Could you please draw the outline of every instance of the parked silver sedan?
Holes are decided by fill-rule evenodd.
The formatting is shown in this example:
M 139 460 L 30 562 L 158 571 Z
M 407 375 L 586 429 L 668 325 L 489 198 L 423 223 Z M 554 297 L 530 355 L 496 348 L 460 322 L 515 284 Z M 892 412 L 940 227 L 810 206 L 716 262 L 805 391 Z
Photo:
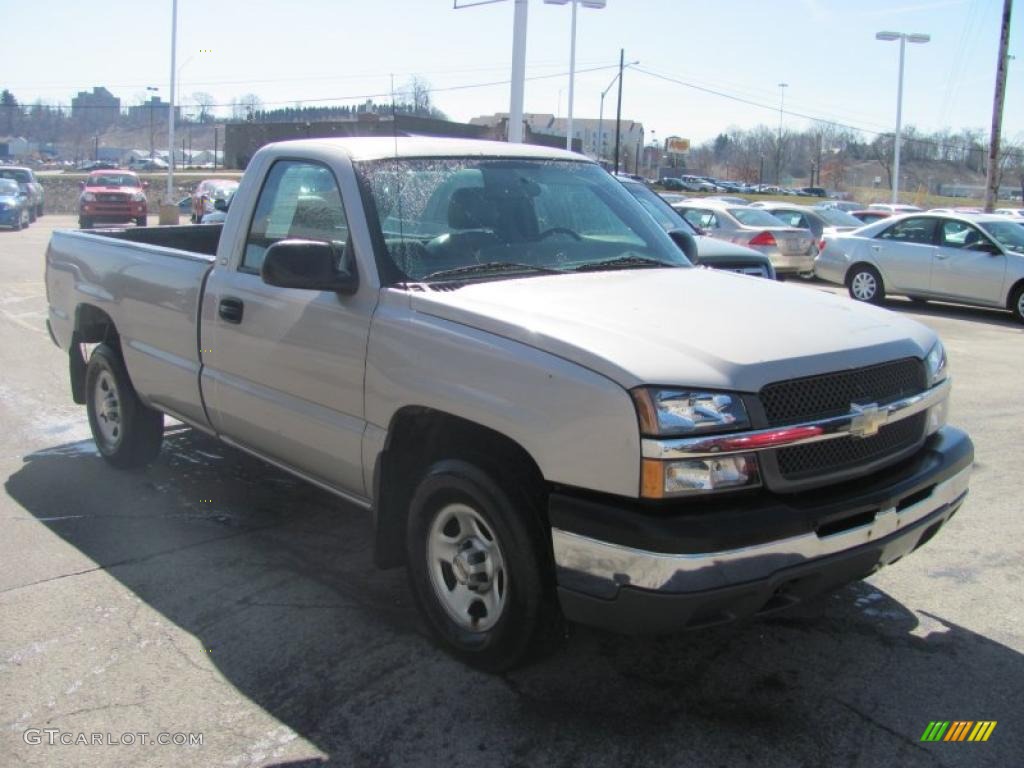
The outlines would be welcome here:
M 723 202 L 704 199 L 683 201 L 672 206 L 692 225 L 708 235 L 755 249 L 769 257 L 778 275 L 809 274 L 813 271 L 814 259 L 818 251 L 817 244 L 810 231 L 789 226 L 766 211 L 754 207 L 733 205 Z
M 902 294 L 919 301 L 935 299 L 1009 310 L 1024 323 L 1024 228 L 1007 217 L 994 214 L 933 214 L 925 213 L 888 218 L 855 231 L 831 239 L 815 261 L 815 274 L 821 279 L 846 285 L 853 299 L 879 304 L 887 294 Z
M 792 227 L 807 229 L 811 232 L 818 244 L 819 250 L 824 250 L 826 237 L 827 238 L 863 227 L 864 223 L 847 213 L 837 208 L 819 208 L 787 203 L 766 201 L 753 203 L 751 207 L 756 207 L 767 211 L 784 223 Z

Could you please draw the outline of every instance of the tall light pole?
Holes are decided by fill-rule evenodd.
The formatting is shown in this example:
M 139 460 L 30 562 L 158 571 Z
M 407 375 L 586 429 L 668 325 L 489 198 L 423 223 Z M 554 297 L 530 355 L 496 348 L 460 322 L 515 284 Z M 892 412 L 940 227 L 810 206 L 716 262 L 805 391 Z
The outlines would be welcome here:
M 175 110 L 176 44 L 177 12 L 177 0 L 172 0 L 171 52 L 168 130 L 169 139 L 168 146 L 169 153 L 168 164 L 168 171 L 166 185 L 166 204 L 170 206 L 173 202 L 174 147 Z
M 1011 57 L 1008 52 L 1012 6 L 1012 0 L 1004 0 L 996 81 L 993 102 L 993 109 L 987 170 L 984 210 L 991 213 L 997 201 L 999 188 L 999 156 L 1008 62 Z
M 600 99 L 599 121 L 597 141 L 597 159 L 600 161 L 603 157 L 603 106 L 605 97 L 619 79 L 619 73 L 616 74 L 607 87 L 601 92 Z M 639 59 L 624 65 L 624 69 L 640 64 Z
M 547 4 L 565 5 L 571 3 L 572 7 L 571 24 L 570 57 L 567 132 L 566 149 L 572 151 L 573 124 L 574 90 L 576 46 L 577 4 L 581 4 L 586 8 L 601 9 L 606 7 L 606 0 L 543 0 Z
M 149 155 L 151 160 L 155 157 L 154 123 L 154 107 L 153 98 L 157 98 L 156 94 L 159 90 L 159 87 L 146 86 L 146 92 L 153 92 L 154 96 L 150 96 L 149 109 L 149 114 L 150 130 L 149 141 L 150 151 Z
M 882 41 L 900 41 L 897 98 L 897 106 L 892 188 L 892 203 L 896 204 L 899 200 L 899 182 L 901 147 L 902 102 L 904 73 L 905 47 L 907 42 L 922 44 L 930 42 L 930 35 L 918 33 L 906 33 L 890 31 L 883 31 L 876 33 L 876 39 Z
M 776 184 L 781 186 L 782 145 L 783 122 L 784 110 L 784 98 L 785 90 L 789 84 L 781 81 L 778 85 L 780 92 L 779 124 L 777 144 L 776 171 Z

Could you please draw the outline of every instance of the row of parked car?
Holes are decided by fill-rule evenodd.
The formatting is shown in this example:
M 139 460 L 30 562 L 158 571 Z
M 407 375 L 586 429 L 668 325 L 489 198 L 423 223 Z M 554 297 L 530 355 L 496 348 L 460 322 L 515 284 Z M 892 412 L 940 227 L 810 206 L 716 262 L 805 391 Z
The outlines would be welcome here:
M 678 195 L 655 193 L 642 183 L 620 177 L 620 181 L 651 211 L 667 231 L 682 227 L 706 248 L 709 237 L 743 250 L 730 252 L 731 261 L 697 255 L 693 261 L 714 267 L 735 268 L 736 260 L 759 254 L 772 265 L 761 272 L 765 276 L 812 276 L 846 286 L 853 300 L 878 304 L 891 294 L 905 295 L 917 303 L 935 299 L 1008 310 L 1024 323 L 1024 208 L 1002 208 L 988 215 L 975 208 L 938 208 L 927 211 L 912 205 L 877 203 L 867 206 L 847 201 L 826 201 L 810 207 L 785 201 L 750 201 L 729 197 L 688 198 Z
M 679 191 L 743 193 L 779 194 L 790 196 L 818 197 L 823 198 L 828 195 L 824 188 L 811 186 L 799 188 L 790 188 L 767 184 L 753 184 L 741 181 L 719 179 L 707 176 L 684 175 L 679 177 L 664 177 L 659 180 L 659 184 L 665 189 Z
M 42 185 L 38 183 L 31 168 L 16 166 L 0 166 L 0 226 L 18 230 L 27 227 L 39 217 L 44 214 L 44 191 Z

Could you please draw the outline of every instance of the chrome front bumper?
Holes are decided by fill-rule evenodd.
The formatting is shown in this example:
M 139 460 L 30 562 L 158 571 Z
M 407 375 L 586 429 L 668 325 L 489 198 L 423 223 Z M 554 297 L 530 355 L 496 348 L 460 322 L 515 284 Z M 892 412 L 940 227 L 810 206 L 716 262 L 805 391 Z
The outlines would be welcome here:
M 947 425 L 930 437 L 912 457 L 869 476 L 799 494 L 777 494 L 762 490 L 723 498 L 657 503 L 565 492 L 552 493 L 548 506 L 559 599 L 567 619 L 629 633 L 661 633 L 759 616 L 863 577 L 899 559 L 927 542 L 957 512 L 967 495 L 974 450 L 968 435 Z
M 666 554 L 625 547 L 556 529 L 552 530 L 552 543 L 560 584 L 585 587 L 584 591 L 612 599 L 622 586 L 668 592 L 699 592 L 766 578 L 777 571 L 883 539 L 920 521 L 939 510 L 959 504 L 968 492 L 970 468 L 966 468 L 944 482 L 937 484 L 927 497 L 900 509 L 892 507 L 879 511 L 871 522 L 832 535 L 822 536 L 812 533 L 734 550 L 691 554 Z

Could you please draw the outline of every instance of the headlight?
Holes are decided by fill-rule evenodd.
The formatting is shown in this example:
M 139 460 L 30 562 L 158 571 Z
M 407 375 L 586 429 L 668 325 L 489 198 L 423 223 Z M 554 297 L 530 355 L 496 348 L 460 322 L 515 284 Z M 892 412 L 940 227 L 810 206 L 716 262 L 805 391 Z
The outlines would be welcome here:
M 743 403 L 738 395 L 694 390 L 645 388 L 640 388 L 630 391 L 636 407 L 642 434 L 650 436 L 683 436 L 732 431 L 747 428 L 750 424 Z
M 143 192 L 138 192 L 133 195 L 133 202 L 146 202 L 146 196 Z
M 96 198 L 95 194 L 91 192 L 84 192 L 81 197 L 83 202 L 95 202 Z
M 928 380 L 928 386 L 930 387 L 944 380 L 948 377 L 948 370 L 946 353 L 941 341 L 937 341 L 926 356 L 925 361 Z

